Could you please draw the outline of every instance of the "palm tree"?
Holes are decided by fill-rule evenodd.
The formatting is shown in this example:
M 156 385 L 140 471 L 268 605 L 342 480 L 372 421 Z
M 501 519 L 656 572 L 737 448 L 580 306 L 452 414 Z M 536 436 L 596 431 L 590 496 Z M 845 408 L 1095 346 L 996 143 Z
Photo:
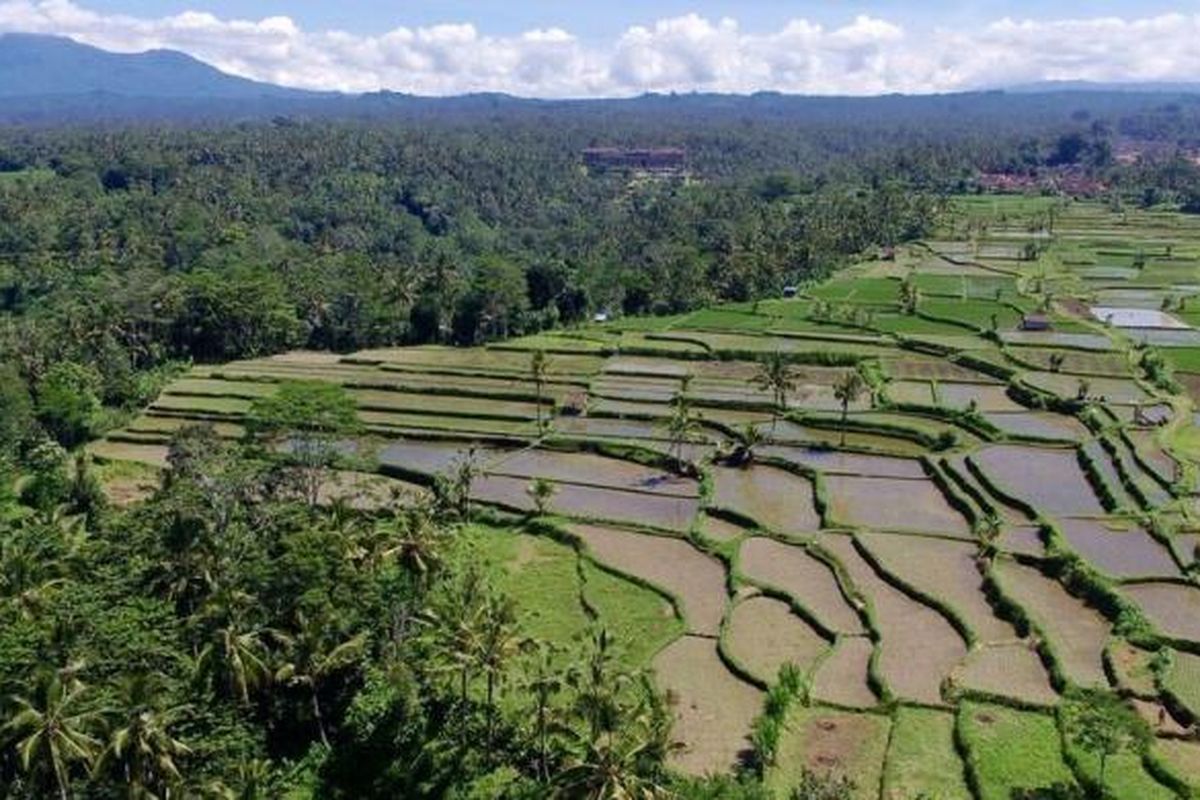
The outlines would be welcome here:
M 516 654 L 522 641 L 519 632 L 514 603 L 509 597 L 489 596 L 486 601 L 479 627 L 479 636 L 475 639 L 476 649 L 475 659 L 485 678 L 486 686 L 485 702 L 487 713 L 489 741 L 494 735 L 495 705 L 495 694 L 498 684 L 503 680 L 509 659 Z
M 230 591 L 219 591 L 192 621 L 210 630 L 195 662 L 196 677 L 209 686 L 237 700 L 244 705 L 249 705 L 251 694 L 269 683 L 272 674 L 268 664 L 268 656 L 264 638 L 264 631 L 244 620 L 244 611 L 254 605 L 256 599 L 242 592 Z
M 544 478 L 538 477 L 533 480 L 527 489 L 527 493 L 533 502 L 538 516 L 544 516 L 548 512 L 551 500 L 558 490 L 557 485 Z
M 761 428 L 753 423 L 745 423 L 739 434 L 739 441 L 737 449 L 733 455 L 733 463 L 743 467 L 750 467 L 754 462 L 757 448 L 765 442 L 766 438 Z
M 539 434 L 544 432 L 542 412 L 543 391 L 548 375 L 549 365 L 545 350 L 538 349 L 532 353 L 530 363 L 530 375 L 535 384 L 536 390 L 536 402 L 537 424 Z
M 445 532 L 435 521 L 429 508 L 420 505 L 399 510 L 377 522 L 367 535 L 363 544 L 364 557 L 369 561 L 376 562 L 393 558 L 409 572 L 416 575 L 421 589 L 427 588 L 429 577 L 439 569 L 442 563 Z
M 52 784 L 61 800 L 70 797 L 71 770 L 78 765 L 90 770 L 101 745 L 89 732 L 100 722 L 102 712 L 85 706 L 86 686 L 72 678 L 65 679 L 58 671 L 47 671 L 39 676 L 34 697 L 18 696 L 11 698 L 12 709 L 0 731 L 0 737 L 14 745 L 21 770 L 37 780 Z
M 845 448 L 849 406 L 859 399 L 867 387 L 860 374 L 852 369 L 836 382 L 834 386 L 834 395 L 841 405 L 842 414 L 841 421 L 841 446 Z
M 779 350 L 765 357 L 760 361 L 754 382 L 761 390 L 772 392 L 774 404 L 774 412 L 772 420 L 772 433 L 774 433 L 776 423 L 781 415 L 786 412 L 788 395 L 795 390 L 798 378 L 796 371 Z
M 255 759 L 238 765 L 236 786 L 232 786 L 220 780 L 211 782 L 204 787 L 203 796 L 221 800 L 266 800 L 277 796 L 273 791 L 273 776 L 270 762 L 262 759 Z
M 9 606 L 27 620 L 36 617 L 49 601 L 55 590 L 65 583 L 65 579 L 59 576 L 61 570 L 57 562 L 31 544 L 26 536 L 10 536 L 0 539 L 0 607 Z
M 669 455 L 682 465 L 683 461 L 684 447 L 699 429 L 699 422 L 693 412 L 689 401 L 681 394 L 676 398 L 668 424 L 669 448 Z
M 330 746 L 320 701 L 320 690 L 325 682 L 337 674 L 352 669 L 362 660 L 367 642 L 366 635 L 362 633 L 335 643 L 335 633 L 327 620 L 311 619 L 302 613 L 297 613 L 296 634 L 288 635 L 276 634 L 285 646 L 287 661 L 276 670 L 274 678 L 277 683 L 307 690 L 314 719 L 321 741 L 326 748 Z
M 572 710 L 576 725 L 567 726 L 570 752 L 563 771 L 552 781 L 563 795 L 598 800 L 606 798 L 650 799 L 667 794 L 659 780 L 663 758 L 669 750 L 669 719 L 662 701 L 645 675 L 636 676 L 621 669 L 612 648 L 612 640 L 604 629 L 599 629 L 591 638 L 582 669 L 572 672 L 569 683 L 575 694 Z
M 550 780 L 549 761 L 549 740 L 551 729 L 551 719 L 552 705 L 555 697 L 563 691 L 565 683 L 555 661 L 555 651 L 552 645 L 541 642 L 532 642 L 533 655 L 532 664 L 524 672 L 527 676 L 525 687 L 530 693 L 534 702 L 533 715 L 538 754 L 537 772 L 539 779 L 546 781 Z
M 120 689 L 122 704 L 119 726 L 109 734 L 108 743 L 97 764 L 97 771 L 110 770 L 117 774 L 132 800 L 158 800 L 169 796 L 171 788 L 179 784 L 182 779 L 177 761 L 191 754 L 191 750 L 169 732 L 187 710 L 185 706 L 165 707 L 161 678 L 145 673 L 137 673 L 123 680 Z

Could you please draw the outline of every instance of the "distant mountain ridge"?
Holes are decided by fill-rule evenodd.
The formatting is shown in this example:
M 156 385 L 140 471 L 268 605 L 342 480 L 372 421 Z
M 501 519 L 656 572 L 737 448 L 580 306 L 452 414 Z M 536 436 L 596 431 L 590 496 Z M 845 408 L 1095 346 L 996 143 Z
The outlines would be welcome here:
M 945 121 L 968 115 L 977 126 L 1017 116 L 1063 117 L 1082 106 L 1100 113 L 1121 113 L 1161 106 L 1166 98 L 1200 109 L 1200 84 L 1049 82 L 979 91 L 905 95 L 897 93 L 863 97 L 786 94 L 772 90 L 740 95 L 703 92 L 645 94 L 637 97 L 564 100 L 536 99 L 488 91 L 437 98 L 385 91 L 357 94 L 293 89 L 230 75 L 181 51 L 157 50 L 131 54 L 111 52 L 56 35 L 0 33 L 0 124 L 59 125 L 65 123 L 116 123 L 169 121 L 225 123 L 230 121 L 328 119 L 458 119 L 473 122 L 495 115 L 537 114 L 574 115 L 597 125 L 608 113 L 641 114 L 677 119 L 744 116 L 783 123 L 819 120 L 890 125 L 925 125 L 934 116 Z
M 113 53 L 63 37 L 30 34 L 10 33 L 0 35 L 0 97 L 55 97 L 101 93 L 144 98 L 247 100 L 262 98 L 294 98 L 317 97 L 322 94 L 286 88 L 230 75 L 181 52 L 170 50 L 154 50 L 133 54 Z

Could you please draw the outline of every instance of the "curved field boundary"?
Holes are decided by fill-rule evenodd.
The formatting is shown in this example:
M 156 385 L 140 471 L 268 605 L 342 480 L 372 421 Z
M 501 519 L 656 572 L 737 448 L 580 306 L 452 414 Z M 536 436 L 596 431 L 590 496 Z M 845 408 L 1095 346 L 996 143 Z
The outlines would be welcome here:
M 794 607 L 802 610 L 802 616 L 831 637 L 837 632 L 859 634 L 866 631 L 856 607 L 853 595 L 847 590 L 844 577 L 829 557 L 803 546 L 785 543 L 766 537 L 752 537 L 741 542 L 736 562 L 738 578 L 790 600 Z
M 612 566 L 622 573 L 634 575 L 678 599 L 683 618 L 691 633 L 715 638 L 719 636 L 728 603 L 726 570 L 723 562 L 702 553 L 684 539 L 650 536 L 616 528 L 573 524 L 568 530 L 580 539 L 593 560 Z
M 942 613 L 909 596 L 886 581 L 859 552 L 859 545 L 851 538 L 830 534 L 822 539 L 822 546 L 837 558 L 867 602 L 875 631 L 880 638 L 878 672 L 893 694 L 928 705 L 942 705 L 942 685 L 967 652 L 965 640 Z
M 698 776 L 714 772 L 726 772 L 744 760 L 751 747 L 749 735 L 761 707 L 762 695 L 760 690 L 732 675 L 717 653 L 717 642 L 709 638 L 683 636 L 665 648 L 654 658 L 653 668 L 658 683 L 665 692 L 678 699 L 672 707 L 674 719 L 671 734 L 686 746 L 669 757 L 670 766 L 685 773 Z
M 1003 609 L 1016 610 L 1018 629 L 1034 630 L 1040 635 L 1039 649 L 1047 663 L 1056 689 L 1062 689 L 1068 684 L 1083 686 L 1107 686 L 1108 680 L 1104 667 L 1104 653 L 1112 627 L 1099 611 L 1068 592 L 1060 583 L 1037 569 L 999 558 L 993 565 L 989 578 Z
M 914 599 L 941 613 L 960 633 L 969 645 L 1013 639 L 1016 634 L 1010 623 L 1001 620 L 988 602 L 984 588 L 984 577 L 976 568 L 977 549 L 972 545 L 957 540 L 878 533 L 862 533 L 855 537 L 856 548 L 881 577 Z
M 735 671 L 745 672 L 752 682 L 764 689 L 774 682 L 783 664 L 792 663 L 806 678 L 829 649 L 832 642 L 823 636 L 792 610 L 790 603 L 761 594 L 734 602 L 722 626 L 720 642 L 726 661 L 737 665 Z

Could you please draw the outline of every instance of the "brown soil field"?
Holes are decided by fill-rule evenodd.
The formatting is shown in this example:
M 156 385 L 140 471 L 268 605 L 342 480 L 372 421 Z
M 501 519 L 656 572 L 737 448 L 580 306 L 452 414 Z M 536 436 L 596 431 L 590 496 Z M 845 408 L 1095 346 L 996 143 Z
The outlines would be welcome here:
M 715 489 L 713 503 L 716 507 L 727 509 L 754 520 L 766 528 L 775 532 L 789 534 L 816 533 L 822 525 L 816 510 L 812 484 L 806 479 L 781 469 L 760 465 L 747 468 L 712 467 Z
M 1147 531 L 1136 525 L 1114 521 L 1062 518 L 1057 524 L 1070 547 L 1100 570 L 1116 578 L 1139 577 L 1178 577 L 1180 572 L 1168 550 L 1153 539 Z
M 684 747 L 670 757 L 671 766 L 685 773 L 695 775 L 730 771 L 749 748 L 748 736 L 754 719 L 760 713 L 762 696 L 760 691 L 734 677 L 719 658 L 715 640 L 686 635 L 668 646 L 655 657 L 653 665 L 659 687 L 666 693 L 674 716 L 672 737 Z
M 150 444 L 135 444 L 100 440 L 87 445 L 87 451 L 95 458 L 102 461 L 127 461 L 161 468 L 167 466 L 167 449 L 166 445 Z
M 1006 387 L 981 385 L 972 383 L 961 383 L 939 382 L 937 389 L 941 406 L 959 410 L 966 410 L 973 400 L 979 412 L 1020 412 L 1028 410 L 1008 397 Z
M 1021 411 L 1014 413 L 984 412 L 985 419 L 1003 432 L 1012 436 L 1075 442 L 1084 440 L 1090 434 L 1084 425 L 1073 418 L 1051 412 Z
M 859 591 L 871 603 L 882 637 L 879 667 L 884 679 L 893 693 L 899 697 L 929 704 L 942 703 L 941 683 L 967 654 L 965 643 L 947 620 L 934 610 L 910 598 L 880 578 L 856 550 L 850 538 L 838 535 L 826 535 L 820 543 L 838 558 Z
M 806 674 L 830 644 L 818 635 L 807 623 L 791 612 L 787 604 L 771 598 L 759 596 L 742 601 L 733 609 L 726 635 L 728 648 L 732 655 L 756 677 L 770 683 L 774 682 L 783 663 L 792 663 Z
M 1014 638 L 1017 634 L 1012 626 L 995 615 L 983 592 L 983 578 L 974 564 L 979 550 L 976 545 L 931 538 L 890 534 L 861 534 L 860 539 L 890 573 L 909 585 L 940 600 L 957 612 L 982 642 L 1002 641 Z
M 1176 638 L 1200 642 L 1200 590 L 1194 587 L 1164 583 L 1127 585 L 1122 591 L 1141 607 L 1151 622 L 1161 633 Z
M 760 456 L 774 457 L 827 473 L 838 473 L 871 477 L 911 479 L 924 479 L 925 473 L 918 459 L 859 454 L 819 448 L 779 445 L 767 445 L 759 449 Z
M 856 800 L 877 799 L 887 749 L 890 719 L 879 714 L 858 713 L 815 707 L 797 707 L 789 714 L 786 731 L 779 744 L 777 764 L 768 774 L 765 785 L 782 797 L 795 783 L 805 767 L 817 773 L 850 777 L 856 785 L 852 796 Z
M 994 445 L 978 452 L 971 457 L 982 471 L 1004 491 L 1009 492 L 1028 503 L 1041 512 L 1059 515 L 1094 516 L 1105 514 L 1103 509 L 1083 474 L 1073 450 L 1032 447 L 1019 445 Z
M 897 380 L 887 384 L 885 391 L 888 399 L 897 404 L 907 404 L 929 406 L 935 405 L 932 385 L 929 381 Z
M 1026 642 L 1011 642 L 1004 644 L 985 646 L 972 651 L 954 675 L 956 685 L 964 688 L 1019 700 L 1024 702 L 1051 705 L 1058 701 L 1058 694 L 1054 691 L 1047 673 L 1037 653 Z
M 739 571 L 750 580 L 784 591 L 829 629 L 840 632 L 853 634 L 863 632 L 862 623 L 841 592 L 834 574 L 828 566 L 805 551 L 802 547 L 783 544 L 765 537 L 754 537 L 745 541 L 740 548 Z
M 701 531 L 705 537 L 720 542 L 730 542 L 749 534 L 748 530 L 740 526 L 717 517 L 709 515 L 705 515 L 702 520 Z
M 1015 554 L 1039 557 L 1044 555 L 1045 549 L 1039 529 L 1035 526 L 1029 525 L 1006 525 L 1003 529 L 999 541 L 999 548 L 1004 551 Z
M 940 533 L 967 538 L 971 537 L 971 530 L 965 518 L 951 506 L 932 480 L 904 480 L 831 475 L 826 478 L 831 507 L 830 514 L 835 521 L 852 526 L 878 530 L 903 530 L 927 533 Z
M 1099 613 L 1068 593 L 1060 584 L 1032 568 L 1006 560 L 999 560 L 993 568 L 1005 594 L 1022 606 L 1048 639 L 1067 676 L 1077 684 L 1106 686 L 1107 681 L 1102 662 L 1102 654 L 1107 643 L 1111 625 Z
M 658 494 L 694 497 L 699 494 L 699 485 L 697 481 L 672 474 L 656 468 L 585 452 L 560 452 L 545 450 L 527 449 L 499 455 L 487 462 L 486 471 L 491 474 L 528 478 L 541 477 L 559 482 L 584 484 L 616 489 L 651 492 Z
M 693 520 L 699 509 L 699 502 L 694 498 L 657 495 L 567 484 L 556 484 L 557 489 L 548 506 L 552 513 L 570 517 L 650 526 L 682 533 L 690 529 Z M 533 505 L 527 491 L 531 482 L 527 479 L 498 476 L 491 476 L 476 480 L 472 487 L 472 496 L 478 500 L 524 511 L 533 511 Z
M 878 700 L 867 682 L 869 661 L 874 648 L 869 638 L 859 637 L 841 637 L 829 656 L 821 662 L 813 676 L 811 693 L 815 700 L 849 707 L 868 708 L 876 705 Z
M 996 380 L 990 376 L 939 358 L 904 355 L 899 357 L 889 357 L 882 359 L 884 371 L 894 379 L 900 380 L 909 379 L 934 379 L 996 384 Z
M 467 442 L 410 439 L 388 443 L 377 455 L 380 464 L 393 466 L 428 475 L 443 474 L 462 461 L 473 447 L 477 466 L 483 468 L 490 461 L 500 456 L 503 452 L 492 448 L 475 446 Z
M 681 601 L 684 618 L 690 632 L 713 636 L 718 634 L 727 602 L 725 571 L 720 562 L 702 553 L 683 540 L 631 532 L 615 528 L 587 525 L 574 525 L 570 531 L 581 538 L 598 561 L 659 586 Z

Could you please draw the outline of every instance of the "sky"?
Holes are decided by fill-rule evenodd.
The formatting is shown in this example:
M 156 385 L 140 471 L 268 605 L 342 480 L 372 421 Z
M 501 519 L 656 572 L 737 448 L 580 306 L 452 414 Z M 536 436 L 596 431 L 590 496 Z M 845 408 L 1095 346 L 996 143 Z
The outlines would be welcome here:
M 177 49 L 237 75 L 296 87 L 361 92 L 383 89 L 434 96 L 493 90 L 534 97 L 630 96 L 650 91 L 781 92 L 812 94 L 926 93 L 990 88 L 1046 80 L 1139 81 L 1196 80 L 1200 75 L 1200 0 L 1015 1 L 775 0 L 389 0 L 0 0 L 0 30 L 59 34 L 111 50 Z

